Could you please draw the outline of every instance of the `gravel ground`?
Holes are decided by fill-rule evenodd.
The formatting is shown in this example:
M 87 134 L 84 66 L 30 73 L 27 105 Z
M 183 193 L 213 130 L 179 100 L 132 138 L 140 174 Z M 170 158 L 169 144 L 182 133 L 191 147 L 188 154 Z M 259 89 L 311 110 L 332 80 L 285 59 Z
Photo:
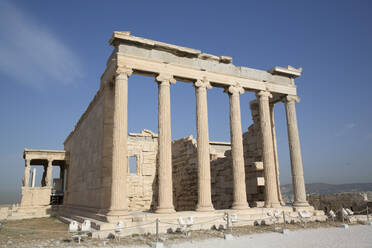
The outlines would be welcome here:
M 213 248 L 226 247 L 273 247 L 277 248 L 284 247 L 330 247 L 372 247 L 372 226 L 356 225 L 350 225 L 350 229 L 335 228 L 342 223 L 336 222 L 311 222 L 306 224 L 306 229 L 300 224 L 287 224 L 287 228 L 290 230 L 288 234 L 277 233 L 281 230 L 282 225 L 278 225 L 278 230 L 274 233 L 274 226 L 264 226 L 266 225 L 255 226 L 233 227 L 233 233 L 234 237 L 233 240 L 223 240 L 224 230 L 208 230 L 192 231 L 188 238 L 182 233 L 161 234 L 160 238 L 164 243 L 165 247 L 183 248 L 192 247 L 209 247 Z M 142 235 L 134 234 L 131 236 L 124 237 L 119 241 L 111 239 L 101 240 L 88 238 L 84 238 L 80 244 L 71 238 L 71 234 L 67 233 L 67 225 L 54 218 L 42 218 L 38 219 L 32 219 L 6 222 L 0 232 L 0 247 L 15 247 L 19 248 L 38 247 L 135 247 L 150 247 L 152 243 L 155 239 L 155 235 Z
M 238 237 L 231 240 L 214 239 L 191 243 L 184 243 L 171 246 L 173 248 L 186 248 L 193 247 L 214 248 L 231 247 L 238 248 L 240 247 L 269 248 L 273 247 L 278 248 L 295 248 L 299 247 L 304 248 L 322 247 L 331 248 L 348 248 L 352 247 L 365 248 L 372 248 L 372 226 L 356 225 L 355 226 L 351 226 L 347 229 L 334 227 L 330 228 L 307 229 L 301 230 L 291 231 L 287 234 L 273 233 L 266 233 L 247 235 Z

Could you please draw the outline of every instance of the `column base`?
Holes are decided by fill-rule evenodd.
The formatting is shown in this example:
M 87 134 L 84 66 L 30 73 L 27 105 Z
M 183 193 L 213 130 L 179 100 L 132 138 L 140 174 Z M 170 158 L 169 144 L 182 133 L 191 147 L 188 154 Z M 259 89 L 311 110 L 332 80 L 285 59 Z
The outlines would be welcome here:
M 215 210 L 213 206 L 213 205 L 202 206 L 198 206 L 198 204 L 195 210 L 195 211 L 202 212 L 211 212 Z
M 155 212 L 155 213 L 164 214 L 174 213 L 176 212 L 173 207 L 166 208 L 160 207 L 156 209 Z
M 109 222 L 113 223 L 118 221 L 122 219 L 129 214 L 127 210 L 102 210 L 100 211 L 99 211 L 101 215 L 103 215 L 107 222 Z
M 265 208 L 276 208 L 281 207 L 281 204 L 278 202 L 272 202 L 266 203 L 265 201 Z
M 310 206 L 308 202 L 306 201 L 304 202 L 294 202 L 292 206 L 295 207 L 309 207 Z
M 241 210 L 248 209 L 250 208 L 247 202 L 245 203 L 233 203 L 232 208 L 234 210 Z
M 310 205 L 306 205 L 308 206 L 292 206 L 293 210 L 296 211 L 305 211 L 303 210 L 312 211 L 310 212 L 314 211 L 314 207 Z

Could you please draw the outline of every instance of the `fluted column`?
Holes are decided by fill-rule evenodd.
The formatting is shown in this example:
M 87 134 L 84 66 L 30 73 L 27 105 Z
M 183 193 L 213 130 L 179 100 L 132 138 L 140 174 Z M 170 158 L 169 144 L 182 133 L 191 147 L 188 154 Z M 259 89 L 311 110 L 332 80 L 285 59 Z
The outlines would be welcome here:
M 259 104 L 260 122 L 262 137 L 262 152 L 264 168 L 265 188 L 265 207 L 279 207 L 280 205 L 278 197 L 275 163 L 274 158 L 274 152 L 271 122 L 269 104 L 269 97 L 271 97 L 270 93 L 266 91 L 261 91 L 256 94 Z
M 128 207 L 127 190 L 127 169 L 128 165 L 127 148 L 127 126 L 128 120 L 127 116 L 128 104 L 128 78 L 132 73 L 132 69 L 122 66 L 117 67 L 114 84 L 113 124 L 112 139 L 112 146 L 111 185 L 111 193 L 109 209 L 107 216 L 119 216 L 127 214 Z
M 280 186 L 279 167 L 278 153 L 277 148 L 276 131 L 275 127 L 274 108 L 275 104 L 270 104 L 270 115 L 272 132 L 273 144 L 274 153 L 274 157 L 276 176 L 276 180 L 278 196 L 279 201 L 281 205 L 285 205 L 284 200 L 283 202 Z
M 165 74 L 161 74 L 155 78 L 158 85 L 158 154 L 158 161 L 159 165 L 158 170 L 158 206 L 156 210 L 157 213 L 170 213 L 175 212 L 173 204 L 172 168 L 171 138 L 171 124 L 170 101 L 170 84 L 176 82 L 174 78 L 170 75 Z
M 197 147 L 198 169 L 198 201 L 196 209 L 198 211 L 210 211 L 214 210 L 212 203 L 211 194 L 211 182 L 210 159 L 209 134 L 208 125 L 208 119 L 207 96 L 207 87 L 208 89 L 212 88 L 210 84 L 207 80 L 197 80 L 194 85 L 195 86 L 196 102 L 196 113 L 197 135 Z
M 238 84 L 229 87 L 227 91 L 229 93 L 230 109 L 230 124 L 231 146 L 233 173 L 233 178 L 234 192 L 232 209 L 244 209 L 249 208 L 247 201 L 246 190 L 245 174 L 244 159 L 243 147 L 242 134 L 241 119 L 240 104 L 240 94 L 244 94 L 244 89 Z
M 305 207 L 309 205 L 306 199 L 306 194 L 304 178 L 303 173 L 303 169 L 301 152 L 299 136 L 298 132 L 297 119 L 295 105 L 295 101 L 298 101 L 298 97 L 294 96 L 288 96 L 284 98 L 285 105 L 287 122 L 288 136 L 291 165 L 292 180 L 294 195 L 294 201 L 293 206 L 298 207 Z
M 31 160 L 27 159 L 25 161 L 25 167 L 23 181 L 23 186 L 25 187 L 29 187 L 30 171 L 30 161 Z
M 53 160 L 51 159 L 49 159 L 48 162 L 48 164 L 46 168 L 46 169 L 45 186 L 50 187 L 52 187 L 52 171 L 53 167 L 52 164 Z

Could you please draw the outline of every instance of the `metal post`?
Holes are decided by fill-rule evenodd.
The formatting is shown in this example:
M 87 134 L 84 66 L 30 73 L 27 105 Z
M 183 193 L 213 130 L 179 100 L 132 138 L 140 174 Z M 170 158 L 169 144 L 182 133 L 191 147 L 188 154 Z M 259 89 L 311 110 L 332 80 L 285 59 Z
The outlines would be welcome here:
M 366 207 L 367 215 L 367 225 L 370 225 L 371 227 L 372 223 L 370 221 L 369 217 L 369 213 L 368 202 L 367 204 L 367 209 Z
M 157 217 L 156 222 L 156 243 L 160 242 L 159 241 L 159 220 Z
M 284 223 L 283 228 L 283 233 L 285 229 L 286 231 L 286 222 L 285 213 L 283 210 L 283 225 Z
M 227 213 L 226 224 L 226 230 L 230 231 L 228 230 L 230 230 L 230 226 L 229 221 L 230 223 L 229 218 L 230 218 L 229 213 Z
M 232 228 L 230 224 L 230 215 L 231 214 L 227 213 L 226 224 L 226 229 L 228 230 L 226 234 L 225 232 L 224 238 L 227 240 L 232 240 Z
M 341 208 L 341 213 L 343 226 L 345 224 L 344 221 L 344 210 L 345 209 Z

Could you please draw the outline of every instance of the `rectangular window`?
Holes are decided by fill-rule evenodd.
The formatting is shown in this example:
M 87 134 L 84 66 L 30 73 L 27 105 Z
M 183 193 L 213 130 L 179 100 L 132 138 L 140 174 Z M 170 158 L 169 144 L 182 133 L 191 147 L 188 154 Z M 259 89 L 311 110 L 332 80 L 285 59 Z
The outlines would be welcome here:
M 137 157 L 135 156 L 129 156 L 129 173 L 132 174 L 137 174 Z

